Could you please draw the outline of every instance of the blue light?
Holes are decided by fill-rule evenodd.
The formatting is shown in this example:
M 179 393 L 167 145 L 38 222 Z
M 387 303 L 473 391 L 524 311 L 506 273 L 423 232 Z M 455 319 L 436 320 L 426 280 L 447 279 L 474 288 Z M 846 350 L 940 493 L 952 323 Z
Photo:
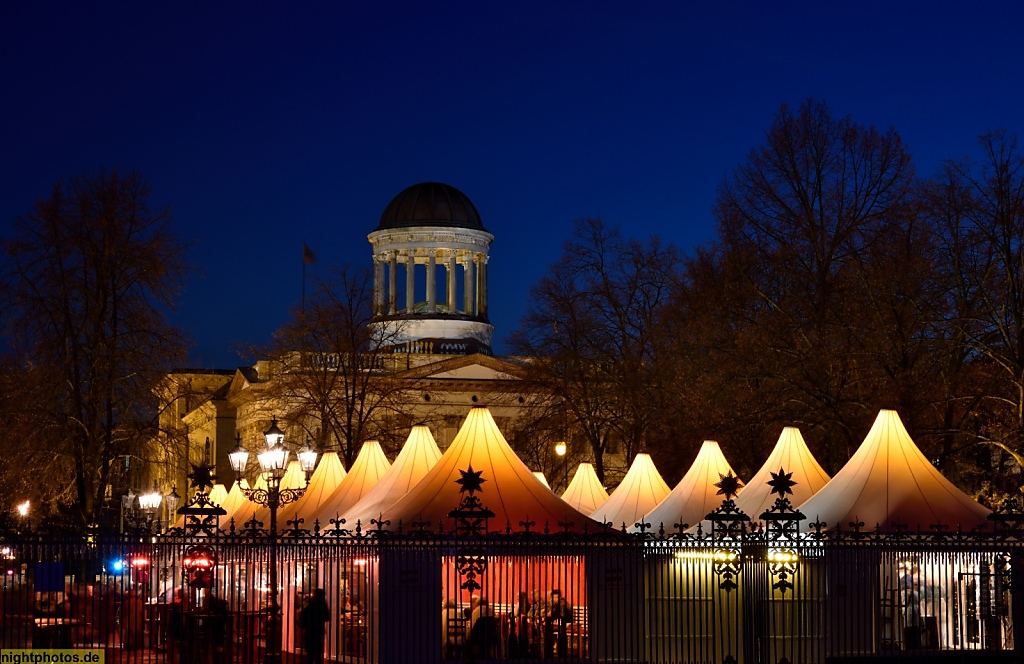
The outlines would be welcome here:
M 119 573 L 123 571 L 125 564 L 123 560 L 115 560 L 112 564 L 112 568 L 115 573 Z

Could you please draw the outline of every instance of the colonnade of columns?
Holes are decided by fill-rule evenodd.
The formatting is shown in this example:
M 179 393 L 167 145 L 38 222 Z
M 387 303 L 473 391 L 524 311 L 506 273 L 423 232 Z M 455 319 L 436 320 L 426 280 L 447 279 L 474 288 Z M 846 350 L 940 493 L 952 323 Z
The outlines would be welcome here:
M 381 252 L 374 256 L 374 308 L 380 314 L 394 315 L 416 313 L 416 264 L 424 265 L 426 277 L 426 310 L 419 312 L 431 314 L 442 313 L 482 317 L 487 316 L 487 253 L 453 249 L 398 249 Z M 445 279 L 442 302 L 438 301 L 437 269 L 439 257 L 445 269 Z M 398 302 L 399 265 L 405 270 L 404 304 Z M 461 266 L 463 274 L 463 294 L 461 306 L 459 306 L 457 272 Z

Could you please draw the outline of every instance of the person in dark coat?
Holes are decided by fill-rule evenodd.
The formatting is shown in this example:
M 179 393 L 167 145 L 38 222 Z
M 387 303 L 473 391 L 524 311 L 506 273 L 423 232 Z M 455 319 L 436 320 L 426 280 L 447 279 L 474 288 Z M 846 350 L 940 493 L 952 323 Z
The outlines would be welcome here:
M 330 620 L 330 609 L 327 603 L 324 589 L 317 588 L 311 600 L 300 612 L 299 621 L 300 626 L 304 631 L 304 639 L 306 659 L 307 664 L 321 664 L 324 660 L 324 642 L 326 625 Z

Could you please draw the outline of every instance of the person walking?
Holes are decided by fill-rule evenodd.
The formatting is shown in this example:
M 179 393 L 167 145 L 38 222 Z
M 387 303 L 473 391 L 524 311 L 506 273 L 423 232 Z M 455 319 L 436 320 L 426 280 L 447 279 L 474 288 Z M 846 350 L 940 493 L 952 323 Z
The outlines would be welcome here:
M 300 627 L 304 629 L 305 661 L 309 664 L 322 664 L 324 660 L 324 645 L 326 625 L 330 620 L 330 608 L 326 601 L 325 589 L 317 588 L 310 602 L 301 610 L 299 618 Z

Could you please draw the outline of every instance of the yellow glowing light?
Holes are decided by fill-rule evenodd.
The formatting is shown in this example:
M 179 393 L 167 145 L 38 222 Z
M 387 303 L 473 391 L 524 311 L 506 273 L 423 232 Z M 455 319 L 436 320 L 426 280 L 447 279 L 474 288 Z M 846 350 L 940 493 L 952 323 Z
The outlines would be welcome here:
M 776 563 L 790 563 L 799 561 L 799 557 L 796 553 L 787 551 L 772 551 L 770 550 L 768 554 L 768 561 Z
M 675 553 L 676 559 L 699 560 L 713 561 L 720 562 L 732 562 L 737 560 L 739 556 L 736 552 L 727 550 L 709 551 L 680 551 Z
M 558 456 L 564 456 L 567 451 L 567 446 L 565 442 L 558 442 L 555 446 L 555 451 Z
M 26 500 L 25 502 L 18 505 L 17 510 L 19 514 L 22 518 L 26 517 L 29 511 L 30 507 L 30 501 Z

